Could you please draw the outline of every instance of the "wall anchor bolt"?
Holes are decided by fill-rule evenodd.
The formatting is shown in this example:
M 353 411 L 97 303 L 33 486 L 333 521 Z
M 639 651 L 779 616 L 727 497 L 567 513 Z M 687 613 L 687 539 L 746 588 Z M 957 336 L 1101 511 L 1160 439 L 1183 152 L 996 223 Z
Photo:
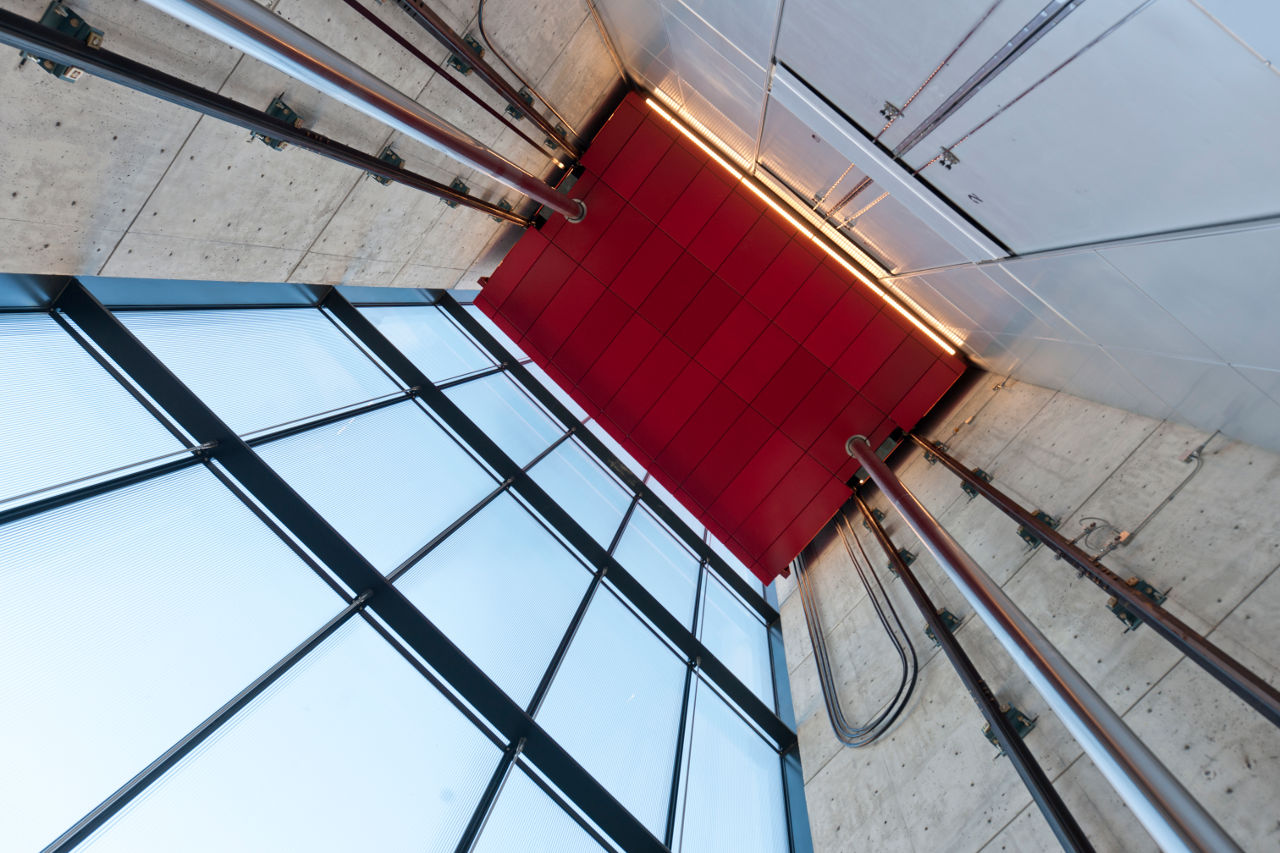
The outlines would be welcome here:
M 1135 630 L 1145 621 L 1116 598 L 1112 597 L 1108 600 L 1107 608 L 1126 625 L 1125 633 Z M 1150 584 L 1137 577 L 1130 577 L 1125 583 L 1155 605 L 1162 605 L 1167 599 L 1168 590 L 1162 593 Z
M 545 136 L 543 142 L 544 146 L 554 149 L 560 146 L 560 141 L 550 136 Z M 558 121 L 553 128 L 557 135 L 562 138 L 566 137 L 567 131 Z
M 396 168 L 402 168 L 405 162 L 404 159 L 395 152 L 391 144 L 387 144 L 378 155 L 378 159 Z M 384 186 L 389 185 L 393 182 L 392 179 L 369 173 L 365 173 L 370 175 L 373 179 Z
M 460 193 L 466 194 L 469 193 L 470 188 L 462 181 L 460 177 L 455 177 L 450 185 L 450 188 Z M 442 198 L 441 201 L 448 206 L 452 208 L 458 207 L 458 202 L 447 198 Z
M 884 521 L 886 517 L 884 512 L 877 508 L 872 508 L 871 513 L 873 518 L 878 524 Z M 866 530 L 871 531 L 871 527 L 867 520 L 863 518 L 862 525 Z
M 918 555 L 904 548 L 899 548 L 896 553 L 904 565 L 909 566 L 913 564 Z M 892 573 L 894 577 L 898 577 L 898 573 L 896 569 L 896 562 L 890 561 L 886 568 Z
M 936 612 L 948 633 L 953 633 L 960 625 L 962 620 L 945 608 L 940 608 Z M 933 641 L 935 646 L 940 647 L 941 643 L 935 634 L 931 626 L 926 625 L 925 629 L 925 633 L 928 638 Z
M 879 112 L 885 118 L 891 122 L 895 121 L 903 115 L 903 110 L 890 102 L 885 101 Z
M 526 112 L 512 104 L 508 104 L 504 111 L 516 121 L 523 120 L 526 116 Z M 518 93 L 520 98 L 528 108 L 532 109 L 533 105 L 533 96 L 523 87 Z
M 46 9 L 39 22 L 41 25 L 77 40 L 94 49 L 100 48 L 103 41 L 103 31 L 88 25 L 80 14 L 58 0 L 54 0 Z M 19 67 L 25 64 L 28 59 L 34 59 L 41 69 L 60 79 L 75 82 L 85 73 L 80 68 L 41 58 L 20 50 L 21 61 Z
M 979 495 L 975 487 L 966 481 L 962 481 L 960 487 L 962 491 L 968 496 L 970 501 Z M 993 476 L 981 469 L 975 469 L 973 473 L 975 477 L 986 482 L 991 482 Z
M 932 452 L 927 449 L 924 452 L 924 458 L 928 464 L 933 465 L 939 461 L 938 457 Z M 933 442 L 933 446 L 939 451 L 946 452 L 951 448 L 944 442 Z
M 1028 550 L 1033 550 L 1041 545 L 1041 540 L 1025 525 L 1020 525 L 1017 532 L 1019 537 L 1028 544 Z M 1036 509 L 1033 513 L 1033 517 L 1051 528 L 1056 530 L 1059 527 L 1060 521 L 1044 512 Z
M 501 199 L 496 204 L 496 206 L 508 212 L 513 212 L 513 205 L 505 199 Z M 498 216 L 493 216 L 492 219 L 497 222 L 502 223 L 508 221 Z
M 948 170 L 951 170 L 953 166 L 958 164 L 960 161 L 951 148 L 943 147 L 940 150 L 939 160 L 941 165 Z
M 482 58 L 485 52 L 484 48 L 480 41 L 471 35 L 465 35 L 464 41 L 471 50 L 473 55 L 464 57 L 457 54 L 451 54 L 446 63 L 464 75 L 469 75 L 473 69 L 473 61 Z
M 1025 739 L 1026 735 L 1034 729 L 1038 718 L 1029 716 L 1015 706 L 1005 703 L 1001 703 L 1000 710 L 1004 717 L 1012 726 L 1019 739 Z M 983 734 L 990 743 L 1000 749 L 997 758 L 1006 755 L 989 724 L 983 727 Z
M 283 100 L 284 92 L 272 99 L 265 113 L 270 116 L 281 120 L 297 128 L 303 126 L 303 118 Z M 273 138 L 266 134 L 258 131 L 250 131 L 249 141 L 258 140 L 277 151 L 283 150 L 289 145 L 285 141 Z

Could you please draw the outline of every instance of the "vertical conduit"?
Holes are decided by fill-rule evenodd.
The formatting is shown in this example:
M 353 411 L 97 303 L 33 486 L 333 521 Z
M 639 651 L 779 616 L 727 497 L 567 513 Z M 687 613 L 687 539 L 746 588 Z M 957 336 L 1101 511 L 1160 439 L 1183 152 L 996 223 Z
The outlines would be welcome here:
M 1166 851 L 1195 851 L 1199 853 L 1229 853 L 1240 848 L 1056 648 L 929 513 L 876 454 L 863 436 L 852 436 L 845 448 L 862 466 L 919 537 L 977 613 L 1160 847 Z

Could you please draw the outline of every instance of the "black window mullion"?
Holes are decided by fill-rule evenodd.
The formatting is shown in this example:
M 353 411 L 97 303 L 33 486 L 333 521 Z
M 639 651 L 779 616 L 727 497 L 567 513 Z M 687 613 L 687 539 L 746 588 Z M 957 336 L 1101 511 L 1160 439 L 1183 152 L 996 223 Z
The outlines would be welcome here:
M 445 423 L 466 441 L 502 477 L 515 477 L 513 488 L 593 565 L 606 567 L 613 586 L 626 598 L 660 631 L 674 643 L 686 659 L 700 658 L 703 675 L 708 678 L 783 749 L 794 742 L 796 735 L 782 720 L 709 650 L 624 567 L 557 503 L 490 438 L 482 431 L 445 395 L 431 386 L 424 388 L 421 399 Z M 426 380 L 419 369 L 381 334 L 371 322 L 356 310 L 336 291 L 326 298 L 324 305 L 341 320 L 350 324 L 353 333 L 409 386 L 423 386 Z
M 148 787 L 195 750 L 236 714 L 265 692 L 307 655 L 332 635 L 367 604 L 370 592 L 348 602 L 343 610 L 195 728 L 45 848 L 43 853 L 64 853 L 71 850 L 108 822 Z
M 341 535 L 190 390 L 78 281 L 73 280 L 59 297 L 58 304 L 92 340 L 178 424 L 200 442 L 218 442 L 211 454 L 271 515 L 351 589 L 369 591 L 367 606 L 471 706 L 509 741 L 525 740 L 526 753 L 557 787 L 587 811 L 589 817 L 609 835 L 620 840 L 629 851 L 663 851 L 662 843 L 516 704 Z M 363 318 L 331 290 L 328 300 L 343 309 L 343 321 L 367 341 L 371 332 L 379 344 L 376 354 L 399 372 L 410 362 L 384 339 L 368 321 L 356 326 Z M 429 385 L 434 404 L 447 397 Z M 461 414 L 455 407 L 449 417 L 462 427 Z M 407 386 L 425 384 L 424 378 Z
M 676 827 L 675 823 L 679 801 L 681 771 L 684 760 L 683 749 L 686 736 L 686 730 L 689 725 L 690 702 L 693 685 L 694 674 L 701 662 L 696 659 L 687 663 L 683 689 L 676 751 L 674 759 L 668 813 L 664 840 L 669 849 L 673 846 Z M 694 635 L 700 632 L 703 615 L 704 581 L 707 570 L 705 560 L 699 564 L 695 594 Z
M 582 429 L 579 440 L 630 488 L 641 497 L 645 504 L 701 558 L 706 559 L 716 574 L 768 623 L 776 621 L 779 615 L 757 590 L 730 568 L 721 556 L 712 549 L 636 475 L 628 470 L 606 445 L 588 430 Z M 455 299 L 447 291 L 440 294 L 436 304 L 474 339 L 487 349 L 495 360 L 510 365 L 508 372 L 528 390 L 531 395 L 566 426 L 581 425 L 577 418 L 529 372 L 522 361 L 516 358 Z

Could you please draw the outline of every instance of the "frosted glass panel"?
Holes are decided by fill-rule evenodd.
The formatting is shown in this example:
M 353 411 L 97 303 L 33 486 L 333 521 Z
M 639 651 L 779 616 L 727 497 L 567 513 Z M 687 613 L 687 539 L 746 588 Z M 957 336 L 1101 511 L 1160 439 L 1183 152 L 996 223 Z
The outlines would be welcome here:
M 439 309 L 432 306 L 389 306 L 385 307 L 363 307 L 359 309 L 377 328 L 433 382 L 440 382 L 483 368 L 491 367 L 494 362 Z
M 207 310 L 121 313 L 119 318 L 235 431 L 242 434 L 395 392 L 399 388 L 318 309 Z
M 258 453 L 383 573 L 391 571 L 493 490 L 497 483 L 413 402 L 404 402 L 258 446 Z
M 665 829 L 686 666 L 603 586 L 592 602 L 536 719 L 571 755 L 659 838 Z
M 787 853 L 789 845 L 779 756 L 712 691 L 699 682 L 697 688 L 684 807 L 675 848 L 680 853 Z
M 184 761 L 122 818 L 96 835 L 92 851 L 214 853 L 233 851 L 306 851 L 312 853 L 363 851 L 406 851 L 444 853 L 453 849 L 497 763 L 500 750 L 358 617 L 318 648 L 275 689 L 241 712 L 211 746 Z
M 501 373 L 478 379 L 474 379 L 446 390 L 446 395 L 490 438 L 520 465 L 524 465 L 544 450 L 564 432 L 564 428 L 524 393 L 510 377 Z
M 0 527 L 0 681 L 11 686 L 0 705 L 3 763 L 0 779 L 0 851 L 37 851 L 68 828 L 338 612 L 343 602 L 206 469 L 197 467 Z
M 668 528 L 650 514 L 646 508 L 637 506 L 615 552 L 615 557 L 658 601 L 687 626 L 692 623 L 699 560 L 676 540 Z
M 716 579 L 709 577 L 704 589 L 706 602 L 701 630 L 703 643 L 719 659 L 771 709 L 774 705 L 771 665 L 767 642 L 767 632 L 762 622 Z
M 398 588 L 517 702 L 527 706 L 591 579 L 588 570 L 511 496 L 503 494 L 396 581 Z
M 0 508 L 8 508 L 6 501 L 22 494 L 181 449 L 182 445 L 50 317 L 40 314 L 0 314 Z
M 602 545 L 608 546 L 616 532 L 630 501 L 630 494 L 583 449 L 570 439 L 529 471 L 532 478 L 593 537 Z
M 731 551 L 712 534 L 708 530 L 707 541 L 709 545 L 717 554 L 723 558 L 729 567 L 733 571 L 749 584 L 754 591 L 763 593 L 763 584 Z
M 604 849 L 567 813 L 535 784 L 524 771 L 517 767 L 512 769 L 473 849 L 473 853 L 597 853 Z

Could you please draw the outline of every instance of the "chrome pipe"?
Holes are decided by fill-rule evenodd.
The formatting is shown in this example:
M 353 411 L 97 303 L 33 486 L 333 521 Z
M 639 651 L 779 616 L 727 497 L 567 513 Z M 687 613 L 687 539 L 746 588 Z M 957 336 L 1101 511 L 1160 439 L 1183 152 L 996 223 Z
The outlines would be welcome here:
M 145 0 L 149 4 L 349 106 L 437 150 L 564 215 L 571 222 L 581 221 L 586 206 L 550 187 L 358 65 L 252 0 Z
M 1227 853 L 1241 849 L 1080 674 L 936 520 L 877 455 L 863 436 L 853 436 L 845 443 L 848 454 L 857 460 L 926 546 L 970 604 L 1162 850 L 1202 853 Z

